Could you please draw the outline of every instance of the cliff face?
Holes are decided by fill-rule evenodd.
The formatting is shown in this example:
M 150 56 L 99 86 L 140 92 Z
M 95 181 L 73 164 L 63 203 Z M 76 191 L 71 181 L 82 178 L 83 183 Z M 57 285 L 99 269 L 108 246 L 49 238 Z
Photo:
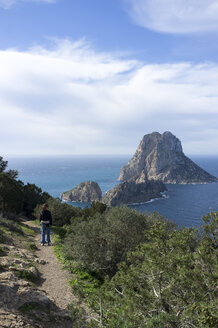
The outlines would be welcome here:
M 108 191 L 104 197 L 102 198 L 102 202 L 109 206 L 118 206 L 122 204 L 144 203 L 152 199 L 162 197 L 161 193 L 167 190 L 164 184 L 160 181 L 149 181 L 141 183 L 138 183 L 132 180 L 120 184 L 115 186 L 112 190 Z
M 155 132 L 144 136 L 138 147 L 135 154 L 132 158 L 126 165 L 122 167 L 119 179 L 121 181 L 126 181 L 130 179 L 134 179 L 141 182 L 147 180 L 160 180 L 167 184 L 172 184 L 201 183 L 205 183 L 217 181 L 217 178 L 202 169 L 187 157 L 184 155 L 181 143 L 181 141 L 170 132 L 166 132 L 162 134 Z
M 61 198 L 66 201 L 72 201 L 85 202 L 100 201 L 102 196 L 102 192 L 99 186 L 96 182 L 92 181 L 86 181 L 88 182 L 83 182 L 81 183 L 76 187 L 69 191 L 65 192 L 64 191 L 61 195 Z

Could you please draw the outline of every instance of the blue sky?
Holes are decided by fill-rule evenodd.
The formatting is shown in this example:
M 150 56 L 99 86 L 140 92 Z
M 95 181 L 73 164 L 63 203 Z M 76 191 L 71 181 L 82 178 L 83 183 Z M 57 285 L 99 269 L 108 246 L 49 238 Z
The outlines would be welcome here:
M 139 25 L 133 17 L 131 1 L 125 0 L 66 0 L 44 1 L 0 0 L 0 6 L 4 8 L 4 4 L 15 3 L 6 10 L 0 10 L 0 26 L 1 28 L 0 39 L 1 48 L 16 47 L 22 50 L 38 44 L 46 46 L 50 45 L 49 39 L 53 37 L 58 38 L 69 38 L 73 40 L 84 38 L 93 43 L 96 50 L 101 51 L 123 52 L 127 55 L 148 62 L 173 62 L 187 60 L 196 62 L 203 61 L 218 61 L 218 37 L 216 30 L 200 33 L 167 33 L 163 30 L 157 31 Z M 189 1 L 183 0 L 184 6 Z
M 0 0 L 0 117 L 2 127 L 0 133 L 2 155 L 38 154 L 132 154 L 144 134 L 156 131 L 162 132 L 169 130 L 180 138 L 185 152 L 189 154 L 218 154 L 218 0 L 21 0 Z

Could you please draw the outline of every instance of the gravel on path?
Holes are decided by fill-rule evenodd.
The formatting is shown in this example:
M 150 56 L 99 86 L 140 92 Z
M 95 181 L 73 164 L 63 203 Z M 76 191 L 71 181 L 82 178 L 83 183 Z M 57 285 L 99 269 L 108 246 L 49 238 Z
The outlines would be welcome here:
M 53 247 L 46 244 L 43 246 L 41 246 L 40 239 L 40 228 L 30 221 L 27 221 L 26 224 L 33 228 L 37 231 L 37 235 L 35 239 L 35 243 L 38 249 L 35 253 L 38 259 L 39 264 L 38 265 L 41 276 L 40 286 L 39 284 L 38 288 L 47 292 L 50 299 L 61 309 L 67 309 L 67 305 L 72 302 L 77 300 L 72 293 L 69 281 L 72 276 L 70 273 L 62 269 L 62 265 L 58 260 L 54 253 Z M 52 232 L 51 234 L 51 240 L 52 238 Z M 45 263 L 41 265 L 40 263 Z
M 55 303 L 57 307 L 63 310 L 67 311 L 67 305 L 70 304 L 80 305 L 85 311 L 86 315 L 84 316 L 86 317 L 85 321 L 88 322 L 92 319 L 98 321 L 96 314 L 91 311 L 84 302 L 80 302 L 76 296 L 72 292 L 69 282 L 73 277 L 71 273 L 66 270 L 63 270 L 62 265 L 54 253 L 54 250 L 52 244 L 52 230 L 51 233 L 51 246 L 45 245 L 41 247 L 40 238 L 40 227 L 31 221 L 26 221 L 25 224 L 34 229 L 37 233 L 35 239 L 35 243 L 37 247 L 35 254 L 37 258 L 37 266 L 39 270 L 40 274 L 40 282 L 38 286 L 39 289 L 45 291 L 49 298 Z M 81 323 L 81 328 L 86 328 L 87 326 L 85 322 Z

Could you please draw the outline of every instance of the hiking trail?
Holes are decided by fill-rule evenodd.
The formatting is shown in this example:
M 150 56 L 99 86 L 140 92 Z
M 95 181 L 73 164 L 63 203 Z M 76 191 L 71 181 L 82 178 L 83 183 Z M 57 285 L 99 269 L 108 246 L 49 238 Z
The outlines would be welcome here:
M 67 312 L 67 304 L 73 304 L 78 305 L 78 301 L 81 307 L 85 310 L 86 315 L 86 320 L 88 321 L 92 319 L 96 320 L 96 315 L 89 309 L 85 303 L 80 301 L 72 292 L 69 281 L 75 276 L 62 268 L 62 265 L 54 253 L 53 247 L 46 244 L 43 246 L 41 246 L 40 238 L 41 236 L 40 227 L 31 221 L 26 221 L 25 224 L 35 230 L 38 233 L 34 239 L 35 244 L 37 247 L 35 254 L 37 258 L 37 267 L 40 273 L 40 282 L 38 286 L 39 290 L 45 291 L 49 299 L 55 303 L 57 307 Z M 51 228 L 51 246 L 54 241 L 52 240 L 53 234 Z M 81 328 L 86 327 L 86 323 L 82 323 Z
M 54 253 L 53 247 L 46 244 L 43 246 L 41 246 L 40 239 L 40 228 L 31 221 L 26 221 L 25 224 L 34 229 L 37 233 L 34 241 L 37 247 L 35 254 L 38 259 L 38 263 L 37 265 L 41 275 L 40 284 L 38 287 L 41 290 L 45 290 L 51 300 L 61 309 L 67 309 L 67 305 L 72 302 L 77 300 L 75 296 L 73 296 L 70 286 L 69 281 L 72 276 L 70 273 L 63 269 L 61 264 Z M 51 233 L 51 240 L 52 238 L 52 231 Z

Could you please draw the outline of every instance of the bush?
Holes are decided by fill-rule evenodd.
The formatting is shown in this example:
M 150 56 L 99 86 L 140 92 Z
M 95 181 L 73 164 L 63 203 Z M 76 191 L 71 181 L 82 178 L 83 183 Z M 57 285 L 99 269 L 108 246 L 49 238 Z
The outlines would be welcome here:
M 0 246 L 0 257 L 6 256 L 7 253 L 6 253 L 4 249 Z M 1 243 L 1 239 L 0 241 Z
M 98 202 L 92 202 L 90 207 L 85 207 L 85 208 L 81 210 L 81 216 L 85 219 L 89 218 L 93 216 L 97 213 L 103 214 L 107 209 L 107 205 L 103 203 L 96 201 Z
M 38 187 L 34 184 L 29 184 L 29 183 L 23 186 L 23 214 L 27 216 L 27 217 L 31 217 L 33 213 L 35 208 L 38 204 L 42 204 L 46 202 L 49 199 L 50 195 L 48 193 L 44 192 L 42 192 L 42 189 Z
M 41 204 L 45 203 L 50 196 L 48 193 L 44 192 L 40 188 L 33 184 L 29 184 L 25 185 L 22 181 L 18 180 L 18 172 L 15 170 L 11 170 L 5 171 L 7 167 L 8 162 L 3 160 L 3 159 L 0 155 L 0 210 L 5 214 L 11 213 L 14 214 L 23 214 L 29 217 L 31 216 L 37 204 Z
M 60 226 L 62 226 L 70 223 L 72 218 L 77 218 L 75 217 L 81 216 L 81 211 L 79 207 L 74 207 L 68 204 L 64 203 L 62 203 L 60 199 L 48 198 L 47 203 L 51 212 L 53 221 L 53 225 Z M 42 210 L 41 205 L 38 205 L 34 212 L 34 214 L 38 219 Z
M 121 208 L 113 208 L 101 214 L 97 214 L 86 221 L 81 221 L 72 227 L 72 232 L 66 237 L 66 245 L 64 251 L 67 257 L 73 260 L 80 266 L 90 271 L 94 271 L 100 275 L 100 277 L 107 275 L 112 276 L 116 273 L 118 263 L 125 260 L 127 252 L 131 250 L 134 250 L 137 245 L 145 240 L 144 231 L 151 225 L 151 221 L 150 217 L 125 207 Z
M 23 184 L 21 181 L 17 181 L 12 174 L 12 177 L 11 174 L 13 173 L 5 172 L 1 172 L 0 175 L 0 209 L 5 213 L 9 212 L 10 213 L 14 213 L 18 214 L 21 213 L 23 205 Z
M 165 222 L 156 222 L 146 233 L 146 242 L 138 246 L 135 251 L 128 253 L 127 262 L 120 264 L 119 270 L 113 278 L 105 283 L 95 298 L 101 298 L 101 309 L 106 327 L 133 327 L 138 328 L 145 327 L 154 328 L 158 327 L 169 328 L 179 327 L 183 328 L 187 327 L 212 328 L 218 326 L 217 307 L 217 290 L 216 286 L 217 270 L 217 234 L 218 214 L 212 214 L 204 217 L 205 224 L 203 228 L 203 232 L 200 237 L 197 230 L 187 228 L 169 231 Z M 194 241 L 197 235 L 197 242 Z

